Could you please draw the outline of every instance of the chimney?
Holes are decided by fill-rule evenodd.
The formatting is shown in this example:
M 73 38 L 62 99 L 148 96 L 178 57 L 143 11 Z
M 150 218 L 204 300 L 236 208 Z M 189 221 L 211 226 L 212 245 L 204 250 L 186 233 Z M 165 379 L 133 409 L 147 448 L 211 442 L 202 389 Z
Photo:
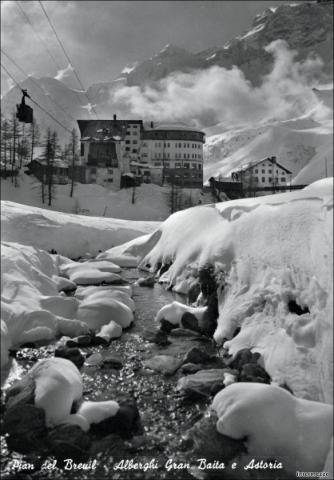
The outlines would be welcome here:
M 113 120 L 116 121 L 117 120 L 117 116 L 115 113 L 113 116 Z
M 272 156 L 271 159 L 274 164 L 276 164 L 276 156 Z
M 152 120 L 150 123 L 152 130 L 154 127 L 154 123 Z

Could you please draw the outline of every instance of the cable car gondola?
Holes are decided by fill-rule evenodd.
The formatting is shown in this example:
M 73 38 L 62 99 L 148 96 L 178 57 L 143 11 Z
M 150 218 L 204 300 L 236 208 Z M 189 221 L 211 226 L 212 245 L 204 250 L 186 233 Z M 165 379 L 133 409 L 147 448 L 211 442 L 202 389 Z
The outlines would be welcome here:
M 30 98 L 29 93 L 28 95 L 27 90 L 22 90 L 22 94 L 23 94 L 22 98 L 21 103 L 16 105 L 17 109 L 16 117 L 20 122 L 27 123 L 33 123 L 33 110 L 30 106 L 25 104 L 25 97 Z

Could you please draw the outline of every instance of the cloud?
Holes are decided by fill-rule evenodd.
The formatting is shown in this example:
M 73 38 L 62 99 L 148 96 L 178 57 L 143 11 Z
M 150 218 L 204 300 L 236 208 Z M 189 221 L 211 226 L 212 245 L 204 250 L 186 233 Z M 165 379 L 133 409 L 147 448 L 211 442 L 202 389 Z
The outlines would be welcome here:
M 273 55 L 274 61 L 272 71 L 264 77 L 259 87 L 254 87 L 245 77 L 242 71 L 235 66 L 230 70 L 217 66 L 188 73 L 174 73 L 160 81 L 154 86 L 124 86 L 110 94 L 110 102 L 116 111 L 139 118 L 151 119 L 159 121 L 182 121 L 203 128 L 221 123 L 225 127 L 240 126 L 269 121 L 273 119 L 281 120 L 304 113 L 318 102 L 311 88 L 317 85 L 316 77 L 322 66 L 320 58 L 310 57 L 303 61 L 296 61 L 297 52 L 289 49 L 286 41 L 276 40 L 266 47 L 266 51 Z
M 61 81 L 70 76 L 70 73 L 74 71 L 74 69 L 71 64 L 68 64 L 68 65 L 66 68 L 58 70 L 57 73 L 57 74 L 54 78 L 57 80 Z

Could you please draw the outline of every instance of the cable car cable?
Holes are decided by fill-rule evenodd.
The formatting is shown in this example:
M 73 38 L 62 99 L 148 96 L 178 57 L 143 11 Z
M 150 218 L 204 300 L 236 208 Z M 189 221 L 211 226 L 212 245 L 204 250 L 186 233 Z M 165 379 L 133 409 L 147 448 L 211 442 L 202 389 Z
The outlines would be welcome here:
M 94 113 L 98 120 L 99 118 L 97 114 L 97 113 L 88 96 L 85 88 L 82 83 L 74 66 L 66 51 L 64 46 L 59 37 L 56 30 L 51 21 L 45 9 L 41 0 L 38 0 L 39 3 L 47 19 L 49 24 L 53 31 L 66 58 L 68 60 L 69 64 L 72 68 L 74 73 L 81 88 L 88 101 L 88 102 L 91 106 Z

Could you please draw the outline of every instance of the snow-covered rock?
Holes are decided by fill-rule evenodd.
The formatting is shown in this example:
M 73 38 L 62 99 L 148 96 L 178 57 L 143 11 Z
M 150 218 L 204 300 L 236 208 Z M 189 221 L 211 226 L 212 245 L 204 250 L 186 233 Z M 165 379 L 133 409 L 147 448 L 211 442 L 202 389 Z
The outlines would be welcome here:
M 91 329 L 96 330 L 113 320 L 123 328 L 125 328 L 129 326 L 133 320 L 133 312 L 128 306 L 115 298 L 109 297 L 102 297 L 98 296 L 93 298 L 87 297 L 80 305 L 77 316 L 78 320 L 85 322 Z
M 47 426 L 53 426 L 62 423 L 67 416 L 70 415 L 73 404 L 81 399 L 83 392 L 83 387 L 81 375 L 78 369 L 71 361 L 62 358 L 55 357 L 39 361 L 27 374 L 33 378 L 36 384 L 35 391 L 35 406 L 41 408 L 45 411 Z
M 2 242 L 1 254 L 2 266 L 2 303 L 1 314 L 8 331 L 7 340 L 14 345 L 42 340 L 51 340 L 60 335 L 75 336 L 89 332 L 87 325 L 75 319 L 75 314 L 78 302 L 75 298 L 71 299 L 58 295 L 59 282 L 57 280 L 59 263 L 64 260 L 56 255 L 51 255 L 39 249 L 16 243 Z
M 122 278 L 117 274 L 109 272 L 104 272 L 94 268 L 90 268 L 86 263 L 82 268 L 69 272 L 69 276 L 70 280 L 78 285 L 94 285 L 102 283 L 118 283 L 122 282 Z
M 109 417 L 116 415 L 120 408 L 119 404 L 115 401 L 110 400 L 108 401 L 93 402 L 91 401 L 85 401 L 81 404 L 77 414 L 85 418 L 89 425 L 99 423 Z
M 213 400 L 212 407 L 218 416 L 217 430 L 222 434 L 235 439 L 245 439 L 249 460 L 253 458 L 270 459 L 277 459 L 282 463 L 287 472 L 295 474 L 297 470 L 310 471 L 322 471 L 326 461 L 333 432 L 333 405 L 297 398 L 282 388 L 271 385 L 241 382 L 229 386 L 219 392 Z
M 175 301 L 170 304 L 166 305 L 160 309 L 155 318 L 155 322 L 160 322 L 164 319 L 171 323 L 171 324 L 181 326 L 181 320 L 184 313 L 188 312 L 195 316 L 197 320 L 201 320 L 205 310 L 206 310 L 206 307 L 192 307 L 181 303 L 176 301 Z
M 112 320 L 107 324 L 103 325 L 99 331 L 97 332 L 96 336 L 102 338 L 107 342 L 115 338 L 119 338 L 120 337 L 122 333 L 122 329 L 121 325 L 120 325 L 113 320 Z

